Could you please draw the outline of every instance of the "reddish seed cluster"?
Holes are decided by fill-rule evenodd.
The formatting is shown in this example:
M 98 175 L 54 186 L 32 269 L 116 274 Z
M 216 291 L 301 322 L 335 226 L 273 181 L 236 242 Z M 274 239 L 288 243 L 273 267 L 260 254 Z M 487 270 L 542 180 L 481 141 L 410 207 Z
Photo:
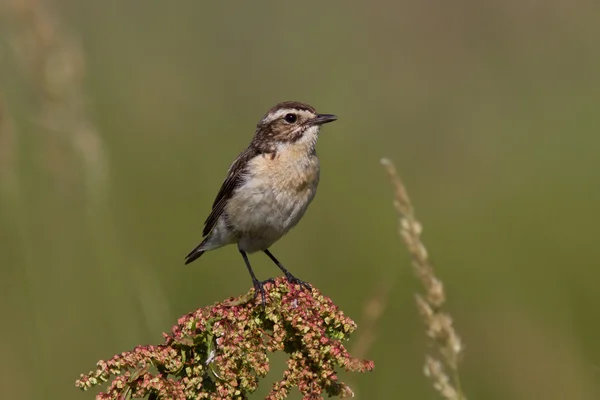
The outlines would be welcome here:
M 333 302 L 314 288 L 311 293 L 295 285 L 291 285 L 282 277 L 264 286 L 268 293 L 266 307 L 260 306 L 260 296 L 253 302 L 253 290 L 246 295 L 197 310 L 180 318 L 170 335 L 165 334 L 165 343 L 158 346 L 139 346 L 131 351 L 119 354 L 107 361 L 98 361 L 96 370 L 82 376 L 75 384 L 84 390 L 103 383 L 114 377 L 107 390 L 97 396 L 98 400 L 135 398 L 166 399 L 244 399 L 258 387 L 259 380 L 267 375 L 269 368 L 268 352 L 283 351 L 290 355 L 282 380 L 274 385 L 267 398 L 273 400 L 286 398 L 292 388 L 297 387 L 306 399 L 320 399 L 325 392 L 331 396 L 349 397 L 353 395 L 349 387 L 338 380 L 335 370 L 341 368 L 350 371 L 365 372 L 373 369 L 373 362 L 353 359 L 342 344 L 356 328 L 356 324 L 342 313 Z

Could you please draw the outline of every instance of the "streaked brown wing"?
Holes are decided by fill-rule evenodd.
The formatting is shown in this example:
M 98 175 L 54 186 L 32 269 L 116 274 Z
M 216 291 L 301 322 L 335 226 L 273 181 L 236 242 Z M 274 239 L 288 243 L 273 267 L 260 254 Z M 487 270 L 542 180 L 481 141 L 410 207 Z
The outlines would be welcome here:
M 227 176 L 222 185 L 213 203 L 212 211 L 204 223 L 203 237 L 209 234 L 215 226 L 219 218 L 222 214 L 228 201 L 233 194 L 235 189 L 241 185 L 243 179 L 243 175 L 248 164 L 248 161 L 260 153 L 252 146 L 241 153 L 229 168 Z

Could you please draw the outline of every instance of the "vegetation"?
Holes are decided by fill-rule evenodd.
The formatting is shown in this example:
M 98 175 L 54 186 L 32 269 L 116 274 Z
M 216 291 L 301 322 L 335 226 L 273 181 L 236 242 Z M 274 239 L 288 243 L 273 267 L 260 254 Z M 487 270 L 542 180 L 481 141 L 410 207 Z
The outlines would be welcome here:
M 183 267 L 183 256 L 198 241 L 203 221 L 230 161 L 248 144 L 259 114 L 279 100 L 301 100 L 340 117 L 338 122 L 322 133 L 318 146 L 322 169 L 319 193 L 301 224 L 274 248 L 284 265 L 326 293 L 359 327 L 344 345 L 356 359 L 373 359 L 378 367 L 370 374 L 336 373 L 362 399 L 410 398 L 431 400 L 460 394 L 472 400 L 600 399 L 598 324 L 595 314 L 600 303 L 597 234 L 599 129 L 597 72 L 600 68 L 598 2 L 480 2 L 324 2 L 291 9 L 282 2 L 163 2 L 8 0 L 0 2 L 0 308 L 2 316 L 0 398 L 84 400 L 103 386 L 81 394 L 72 381 L 94 361 L 143 343 L 161 343 L 160 332 L 170 332 L 174 316 L 247 290 L 248 276 L 234 248 L 208 255 L 197 265 Z M 417 235 L 425 225 L 428 253 L 422 253 L 418 235 L 407 236 L 413 261 L 435 266 L 435 279 L 415 282 L 404 247 L 398 245 L 386 179 L 376 161 L 385 154 L 395 161 L 418 209 L 419 223 L 403 223 L 400 228 Z M 269 353 L 269 371 L 251 398 L 265 398 L 288 369 L 286 353 Z M 272 264 L 258 255 L 251 260 L 261 280 L 275 275 Z M 412 303 L 417 292 L 426 334 Z M 432 358 L 425 359 L 429 381 L 422 369 L 424 351 Z M 460 359 L 461 388 L 454 368 Z
M 322 392 L 331 396 L 352 397 L 353 391 L 337 377 L 336 368 L 361 372 L 373 370 L 373 361 L 362 361 L 351 357 L 342 344 L 356 328 L 355 323 L 347 317 L 327 298 L 314 289 L 309 293 L 298 285 L 290 285 L 284 277 L 265 285 L 269 300 L 264 308 L 259 297 L 254 297 L 254 288 L 246 295 L 197 310 L 180 318 L 161 346 L 138 346 L 134 350 L 116 355 L 108 361 L 99 361 L 97 369 L 81 377 L 76 385 L 85 390 L 114 378 L 107 391 L 98 395 L 97 399 L 116 400 L 125 398 L 186 399 L 245 399 L 257 389 L 260 380 L 266 376 L 270 368 L 268 354 L 279 351 L 287 353 L 289 357 L 282 379 L 274 384 L 266 399 L 286 399 L 291 389 L 297 387 L 306 399 L 322 398 Z

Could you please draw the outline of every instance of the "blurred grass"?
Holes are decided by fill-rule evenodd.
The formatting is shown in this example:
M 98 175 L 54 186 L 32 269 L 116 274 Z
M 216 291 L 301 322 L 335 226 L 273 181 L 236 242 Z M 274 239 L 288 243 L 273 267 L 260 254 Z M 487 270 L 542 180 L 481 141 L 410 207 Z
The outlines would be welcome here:
M 600 121 L 596 110 L 600 97 L 597 3 L 587 1 L 410 3 L 310 2 L 293 5 L 271 1 L 258 3 L 202 3 L 181 0 L 175 7 L 159 1 L 129 2 L 43 1 L 56 16 L 59 31 L 81 44 L 85 75 L 82 85 L 86 114 L 105 146 L 110 173 L 104 193 L 89 198 L 77 151 L 39 121 L 43 109 L 29 71 L 20 64 L 14 38 L 24 29 L 3 6 L 0 51 L 2 201 L 0 215 L 2 350 L 5 361 L 0 369 L 2 398 L 90 398 L 73 387 L 74 379 L 95 360 L 142 343 L 156 342 L 181 313 L 248 289 L 250 282 L 236 252 L 228 248 L 208 255 L 197 265 L 182 267 L 183 255 L 200 240 L 201 225 L 230 161 L 248 144 L 258 119 L 275 102 L 291 99 L 304 101 L 341 118 L 323 131 L 318 148 L 322 163 L 320 190 L 304 221 L 273 250 L 292 271 L 316 285 L 355 319 L 380 282 L 395 268 L 398 275 L 369 356 L 377 362 L 375 373 L 357 378 L 357 396 L 372 399 L 396 397 L 437 398 L 420 371 L 425 340 L 411 299 L 416 288 L 405 252 L 398 243 L 387 181 L 377 161 L 383 154 L 395 160 L 421 216 L 429 249 L 451 296 L 448 302 L 467 348 L 461 377 L 471 399 L 596 399 L 600 397 L 599 301 L 598 236 Z M 268 260 L 252 256 L 260 277 L 276 274 Z

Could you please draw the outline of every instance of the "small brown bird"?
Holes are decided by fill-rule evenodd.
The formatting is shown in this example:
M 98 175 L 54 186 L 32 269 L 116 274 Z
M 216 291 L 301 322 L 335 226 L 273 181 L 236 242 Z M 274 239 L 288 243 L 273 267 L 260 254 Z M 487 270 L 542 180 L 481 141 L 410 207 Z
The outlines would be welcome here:
M 203 232 L 204 240 L 186 256 L 185 264 L 189 264 L 207 251 L 236 243 L 251 276 L 256 295 L 261 292 L 263 306 L 265 302 L 264 284 L 272 279 L 261 282 L 256 277 L 248 259 L 247 253 L 262 251 L 272 260 L 285 275 L 288 281 L 310 289 L 310 285 L 295 277 L 267 249 L 295 226 L 304 214 L 315 195 L 319 179 L 319 161 L 315 148 L 321 125 L 337 120 L 336 115 L 316 113 L 314 107 L 298 102 L 289 101 L 280 103 L 271 108 L 259 122 L 250 145 L 236 159 L 229 168 L 227 175 L 214 201 L 210 215 L 206 219 Z

